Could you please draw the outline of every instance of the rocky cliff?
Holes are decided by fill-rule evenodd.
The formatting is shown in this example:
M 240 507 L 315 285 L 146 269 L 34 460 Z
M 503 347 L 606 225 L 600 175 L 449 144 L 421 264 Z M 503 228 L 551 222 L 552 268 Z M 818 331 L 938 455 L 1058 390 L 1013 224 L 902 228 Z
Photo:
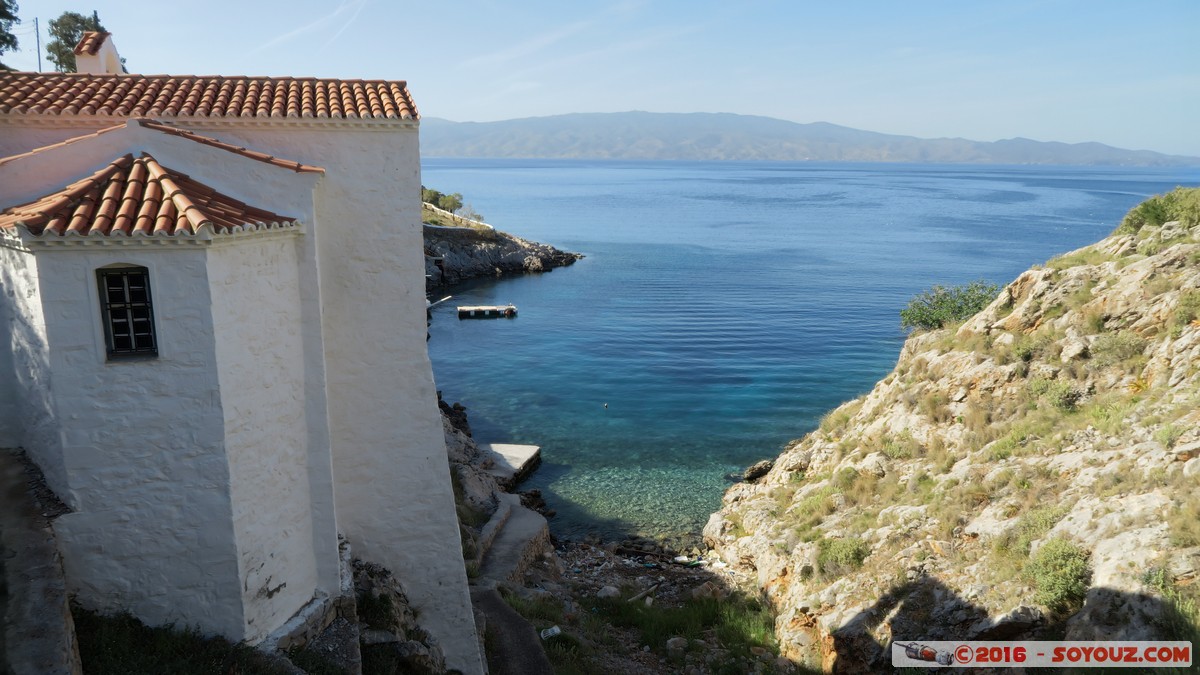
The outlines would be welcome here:
M 548 271 L 554 268 L 569 265 L 584 256 L 579 254 L 562 251 L 552 246 L 530 241 L 496 230 L 488 225 L 456 216 L 423 203 L 425 260 L 428 285 L 431 289 L 477 277 Z
M 1200 561 L 1200 314 L 1200 225 L 1189 221 L 1130 228 L 1020 275 L 986 308 L 960 325 L 910 336 L 893 371 L 867 394 L 828 413 L 818 429 L 787 446 L 766 476 L 732 487 L 705 529 L 706 540 L 730 566 L 751 578 L 777 609 L 776 631 L 786 657 L 837 672 L 890 671 L 890 641 L 956 639 L 1198 639 L 1195 583 Z

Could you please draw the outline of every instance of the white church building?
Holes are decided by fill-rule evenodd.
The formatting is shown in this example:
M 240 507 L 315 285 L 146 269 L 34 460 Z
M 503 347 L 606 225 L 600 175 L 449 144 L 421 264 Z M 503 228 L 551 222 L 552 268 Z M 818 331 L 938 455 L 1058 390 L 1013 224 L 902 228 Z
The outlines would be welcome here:
M 122 74 L 110 35 L 92 32 L 77 48 L 78 73 L 0 73 L 0 342 L 0 446 L 24 448 L 71 511 L 53 522 L 69 588 L 83 606 L 103 611 L 128 610 L 149 624 L 178 623 L 254 644 L 268 638 L 293 617 L 328 604 L 339 592 L 339 533 L 357 556 L 389 567 L 403 582 L 424 626 L 442 643 L 448 667 L 475 674 L 484 670 L 467 587 L 440 416 L 427 352 L 417 111 L 404 81 Z

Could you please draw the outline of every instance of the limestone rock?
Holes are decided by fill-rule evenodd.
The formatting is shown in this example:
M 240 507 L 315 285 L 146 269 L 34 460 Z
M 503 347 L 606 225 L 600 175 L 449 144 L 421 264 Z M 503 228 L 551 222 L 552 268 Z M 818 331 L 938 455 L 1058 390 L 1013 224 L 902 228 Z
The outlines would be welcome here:
M 971 627 L 969 632 L 971 639 L 988 641 L 1005 640 L 1024 634 L 1031 629 L 1044 623 L 1045 617 L 1042 611 L 1036 607 L 1025 605 L 1021 605 L 1014 608 L 1008 613 L 998 617 L 985 619 Z
M 746 469 L 743 475 L 743 480 L 747 482 L 753 482 L 766 475 L 771 470 L 774 465 L 774 460 L 762 460 L 752 465 Z
M 1200 327 L 1190 309 L 1200 293 L 1200 227 L 1175 223 L 1103 240 L 1018 276 L 991 304 L 957 328 L 910 335 L 892 372 L 861 398 L 843 405 L 825 426 L 789 444 L 765 478 L 732 486 L 705 528 L 705 540 L 728 565 L 727 573 L 762 592 L 778 613 L 776 629 L 785 656 L 839 672 L 883 672 L 890 666 L 879 646 L 906 631 L 925 639 L 1039 639 L 1042 634 L 1067 634 L 1069 639 L 1155 639 L 1153 615 L 1163 607 L 1142 581 L 1145 572 L 1164 568 L 1178 584 L 1200 578 L 1200 549 L 1182 549 L 1172 539 L 1168 517 L 1188 502 L 1200 475 Z M 1083 607 L 1067 618 L 1031 604 L 1037 590 L 1021 567 L 1053 539 L 1063 539 L 1087 557 L 1088 574 Z
M 578 254 L 565 252 L 548 245 L 533 242 L 502 232 L 485 228 L 455 227 L 427 227 L 424 230 L 427 284 L 432 287 L 454 284 L 470 278 L 530 272 L 541 272 L 571 264 L 584 256 Z M 429 254 L 442 259 L 437 262 Z
M 1200 457 L 1193 457 L 1185 463 L 1182 470 L 1183 476 L 1190 478 L 1196 478 L 1200 477 Z

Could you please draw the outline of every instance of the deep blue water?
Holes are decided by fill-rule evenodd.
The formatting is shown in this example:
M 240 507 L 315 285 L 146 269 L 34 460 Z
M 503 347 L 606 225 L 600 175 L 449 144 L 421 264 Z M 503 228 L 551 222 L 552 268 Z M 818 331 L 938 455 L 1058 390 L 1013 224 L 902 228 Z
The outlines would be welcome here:
M 725 162 L 652 162 L 424 159 L 423 184 L 444 192 L 459 192 L 498 229 L 588 255 L 576 265 L 547 274 L 480 282 L 450 289 L 456 299 L 434 309 L 429 350 L 443 398 L 467 405 L 476 439 L 542 445 L 544 463 L 524 487 L 538 487 L 558 514 L 551 525 L 557 536 L 646 534 L 667 536 L 698 531 L 730 483 L 724 477 L 760 459 L 775 456 L 787 441 L 809 432 L 829 409 L 868 390 L 892 368 L 903 341 L 897 314 L 911 296 L 933 285 L 984 279 L 1004 284 L 1031 266 L 1109 234 L 1126 211 L 1149 195 L 1200 182 L 1200 169 L 1147 169 Z M 520 307 L 516 320 L 459 321 L 454 305 L 511 303 Z

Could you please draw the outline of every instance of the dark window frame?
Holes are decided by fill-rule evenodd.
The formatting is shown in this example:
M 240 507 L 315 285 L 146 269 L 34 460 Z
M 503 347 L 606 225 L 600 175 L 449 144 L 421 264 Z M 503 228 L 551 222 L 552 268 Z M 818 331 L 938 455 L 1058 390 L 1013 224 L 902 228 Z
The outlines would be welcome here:
M 96 271 L 100 301 L 102 323 L 104 328 L 108 361 L 158 356 L 156 331 L 154 321 L 149 270 L 140 266 L 105 267 Z

